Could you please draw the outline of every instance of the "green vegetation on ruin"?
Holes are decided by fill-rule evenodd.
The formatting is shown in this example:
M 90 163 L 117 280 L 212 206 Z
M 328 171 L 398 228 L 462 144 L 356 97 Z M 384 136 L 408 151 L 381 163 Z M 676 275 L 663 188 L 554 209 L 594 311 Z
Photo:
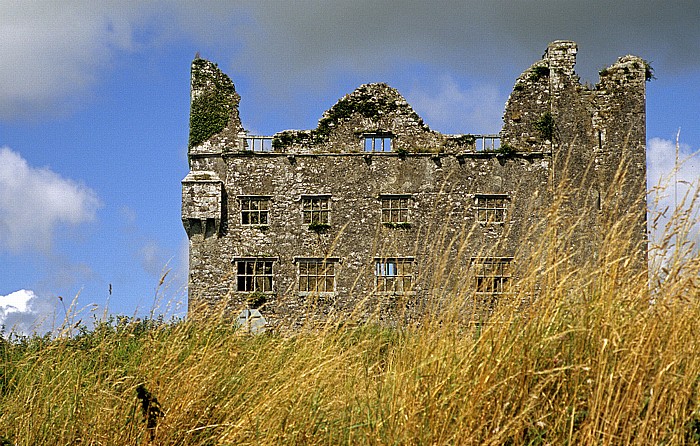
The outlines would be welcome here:
M 554 134 L 555 128 L 555 121 L 550 111 L 543 113 L 533 125 L 535 129 L 543 140 L 553 141 Z
M 549 77 L 550 73 L 550 67 L 542 65 L 538 65 L 531 68 L 529 78 L 531 81 L 535 82 L 545 77 Z
M 211 65 L 217 66 L 203 59 L 195 59 L 192 68 L 193 72 L 199 72 L 192 75 L 194 81 L 193 90 L 205 87 L 204 92 L 192 100 L 190 114 L 190 130 L 188 147 L 191 148 L 205 141 L 225 128 L 229 121 L 232 108 L 232 97 L 236 94 L 233 82 L 224 74 L 217 71 L 213 77 L 203 72 Z
M 326 112 L 320 120 L 316 129 L 310 130 L 290 130 L 281 132 L 275 135 L 272 144 L 276 151 L 296 144 L 305 145 L 314 145 L 326 143 L 333 130 L 349 120 L 354 116 L 358 116 L 375 119 L 398 111 L 407 113 L 421 126 L 429 130 L 420 117 L 412 110 L 408 104 L 398 99 L 398 93 L 396 100 L 384 95 L 377 94 L 376 88 L 391 88 L 382 84 L 376 85 L 364 85 L 360 87 L 351 94 L 342 98 Z M 367 129 L 367 133 L 371 133 L 374 129 Z

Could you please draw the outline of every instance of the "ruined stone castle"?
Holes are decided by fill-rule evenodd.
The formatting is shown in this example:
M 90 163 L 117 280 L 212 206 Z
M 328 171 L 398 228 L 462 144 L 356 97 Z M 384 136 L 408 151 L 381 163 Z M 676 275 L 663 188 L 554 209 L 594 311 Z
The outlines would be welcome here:
M 249 135 L 242 126 L 238 108 L 240 98 L 231 80 L 211 62 L 196 57 L 192 64 L 189 157 L 190 171 L 183 181 L 182 221 L 190 241 L 189 312 L 205 311 L 223 303 L 233 314 L 247 308 L 257 308 L 270 323 L 293 325 L 334 315 L 358 321 L 373 317 L 390 322 L 408 309 L 419 312 L 424 302 L 439 296 L 462 295 L 497 297 L 517 286 L 519 254 L 538 239 L 547 213 L 564 185 L 570 185 L 560 208 L 578 218 L 571 247 L 581 263 L 595 258 L 603 219 L 628 218 L 642 265 L 644 261 L 646 225 L 645 83 L 650 73 L 646 61 L 627 55 L 603 70 L 595 87 L 583 86 L 574 70 L 577 47 L 572 41 L 551 42 L 542 58 L 518 76 L 505 108 L 500 135 L 442 134 L 428 127 L 396 89 L 384 84 L 365 84 L 342 98 L 322 115 L 315 130 L 284 130 L 270 137 Z

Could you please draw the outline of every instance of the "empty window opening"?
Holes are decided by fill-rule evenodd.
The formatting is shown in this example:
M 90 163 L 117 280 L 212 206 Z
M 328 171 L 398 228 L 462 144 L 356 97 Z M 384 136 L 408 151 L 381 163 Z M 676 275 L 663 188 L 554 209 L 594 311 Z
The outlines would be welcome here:
M 335 291 L 336 268 L 335 261 L 326 259 L 304 259 L 298 261 L 298 286 L 299 292 L 306 293 L 331 293 Z
M 414 263 L 413 259 L 405 258 L 395 258 L 391 259 L 375 259 L 375 266 L 376 291 L 382 293 L 388 293 L 401 294 L 413 291 L 414 271 Z
M 472 264 L 475 281 L 476 294 L 487 295 L 495 295 L 502 294 L 506 291 L 511 278 L 511 258 L 482 258 L 478 259 L 474 259 Z
M 489 224 L 503 224 L 506 220 L 508 200 L 509 199 L 508 195 L 502 194 L 493 194 L 489 195 L 479 194 L 475 196 L 475 205 L 477 221 L 480 223 Z
M 501 146 L 501 143 L 499 135 L 474 135 L 476 151 L 481 152 L 495 152 L 499 150 Z
M 241 204 L 241 223 L 244 225 L 268 225 L 269 223 L 270 198 L 265 196 L 245 196 L 243 197 L 239 197 Z
M 244 137 L 244 150 L 256 152 L 269 152 L 273 151 L 272 140 L 273 142 L 273 136 L 251 136 Z
M 302 198 L 302 220 L 303 224 L 329 224 L 330 222 L 329 218 L 330 212 L 330 197 L 326 196 L 307 196 Z
M 381 207 L 381 219 L 382 223 L 405 223 L 409 222 L 408 207 L 410 196 L 406 195 L 380 195 Z
M 392 152 L 392 136 L 388 134 L 363 134 L 364 144 L 364 152 Z
M 271 259 L 265 259 L 255 258 L 253 259 L 240 259 L 235 261 L 236 265 L 237 281 L 237 291 L 242 292 L 271 292 L 273 288 L 273 267 L 274 261 Z

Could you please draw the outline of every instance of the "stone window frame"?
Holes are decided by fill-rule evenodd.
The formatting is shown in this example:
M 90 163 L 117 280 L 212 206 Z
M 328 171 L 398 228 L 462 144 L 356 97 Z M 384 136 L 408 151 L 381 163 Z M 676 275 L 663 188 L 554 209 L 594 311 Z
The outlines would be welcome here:
M 301 202 L 302 224 L 309 225 L 313 224 L 330 225 L 331 203 L 331 194 L 306 194 L 301 196 Z M 307 202 L 309 206 L 307 208 Z
M 507 221 L 508 213 L 508 206 L 510 199 L 509 194 L 502 194 L 498 193 L 484 194 L 474 194 L 474 209 L 476 221 L 481 224 L 490 225 L 502 225 Z
M 381 214 L 381 223 L 386 224 L 409 224 L 410 222 L 409 203 L 412 197 L 412 194 L 380 194 L 378 198 L 380 202 Z
M 238 199 L 240 207 L 240 221 L 242 226 L 268 226 L 270 223 L 270 208 L 271 196 L 267 195 L 238 195 Z M 259 203 L 254 208 L 253 203 Z
M 387 153 L 392 152 L 394 136 L 391 132 L 371 132 L 371 133 L 362 133 L 362 143 L 363 151 L 369 153 Z
M 509 285 L 512 280 L 512 271 L 513 257 L 502 256 L 498 257 L 475 257 L 471 259 L 472 275 L 474 279 L 474 287 L 476 296 L 489 297 L 495 297 L 507 294 Z
M 274 292 L 275 278 L 274 279 L 275 265 L 279 258 L 271 257 L 250 256 L 252 257 L 237 257 L 233 259 L 234 269 L 236 276 L 236 292 L 250 293 L 257 292 L 269 294 Z
M 334 296 L 336 292 L 339 258 L 321 257 L 295 257 L 294 261 L 297 265 L 297 291 L 300 296 L 308 296 L 329 297 Z M 322 287 L 317 286 L 322 283 Z M 315 282 L 315 286 L 311 285 Z
M 416 263 L 414 257 L 375 257 L 374 262 L 375 286 L 375 293 L 383 295 L 410 295 L 415 294 L 415 275 Z

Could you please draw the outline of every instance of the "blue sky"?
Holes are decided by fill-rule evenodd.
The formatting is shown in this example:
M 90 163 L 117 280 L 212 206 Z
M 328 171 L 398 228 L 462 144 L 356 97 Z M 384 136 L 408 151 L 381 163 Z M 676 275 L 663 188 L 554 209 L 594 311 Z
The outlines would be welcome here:
M 47 330 L 59 324 L 74 297 L 82 319 L 105 312 L 142 316 L 153 311 L 184 314 L 187 240 L 180 221 L 180 182 L 187 172 L 186 148 L 189 105 L 189 66 L 196 52 L 215 62 L 231 76 L 241 97 L 242 122 L 251 133 L 268 134 L 291 128 L 314 128 L 323 111 L 362 83 L 383 81 L 398 89 L 432 128 L 447 133 L 497 133 L 504 105 L 517 76 L 541 56 L 550 40 L 571 39 L 579 43 L 577 70 L 584 80 L 595 84 L 598 71 L 628 53 L 650 60 L 658 78 L 647 85 L 647 124 L 649 183 L 654 184 L 674 167 L 676 133 L 680 127 L 682 157 L 700 150 L 700 3 L 696 0 L 665 2 L 592 0 L 587 2 L 563 0 L 517 1 L 314 1 L 118 1 L 3 1 L 0 5 L 0 233 L 0 323 L 20 331 Z M 692 183 L 700 176 L 700 163 L 695 156 L 685 164 L 677 176 Z

